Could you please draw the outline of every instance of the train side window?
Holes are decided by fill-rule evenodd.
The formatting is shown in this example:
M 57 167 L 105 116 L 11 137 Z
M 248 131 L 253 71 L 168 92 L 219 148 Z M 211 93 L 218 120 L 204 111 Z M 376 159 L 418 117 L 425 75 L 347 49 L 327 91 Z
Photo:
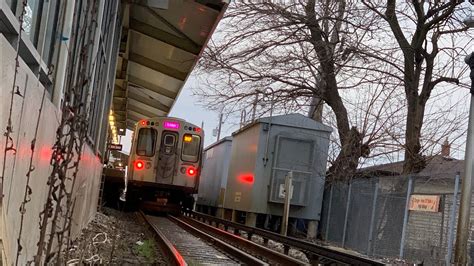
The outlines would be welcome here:
M 197 162 L 199 158 L 200 146 L 201 140 L 200 136 L 196 135 L 186 134 L 183 137 L 182 159 L 183 161 L 192 162 Z
M 138 138 L 136 150 L 137 155 L 144 156 L 148 156 L 150 157 L 154 155 L 155 151 L 157 133 L 155 129 L 149 128 L 141 128 L 138 134 Z

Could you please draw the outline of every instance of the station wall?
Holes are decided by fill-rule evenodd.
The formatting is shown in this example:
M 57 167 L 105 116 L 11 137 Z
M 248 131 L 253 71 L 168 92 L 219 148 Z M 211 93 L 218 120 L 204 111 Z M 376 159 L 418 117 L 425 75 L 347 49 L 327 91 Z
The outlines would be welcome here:
M 13 142 L 17 152 L 9 151 L 5 159 L 4 192 L 1 214 L 1 237 L 4 251 L 2 255 L 4 265 L 13 265 L 16 254 L 21 221 L 20 207 L 23 201 L 28 169 L 32 156 L 32 166 L 35 168 L 30 177 L 31 197 L 25 208 L 22 236 L 20 241 L 22 248 L 19 264 L 23 265 L 32 260 L 37 248 L 37 243 L 39 236 L 39 214 L 43 210 L 47 194 L 47 180 L 51 170 L 50 162 L 57 129 L 61 114 L 57 107 L 46 97 L 44 101 L 43 109 L 39 124 L 35 150 L 33 155 L 30 147 L 34 137 L 42 96 L 45 89 L 25 63 L 21 61 L 17 78 L 18 90 L 24 97 L 13 97 L 12 118 Z M 75 193 L 76 202 L 72 233 L 74 236 L 92 219 L 96 212 L 102 164 L 89 145 L 85 145 L 83 152 Z M 0 126 L 3 133 L 7 126 L 14 72 L 15 68 L 15 51 L 5 37 L 0 34 L 0 83 L 1 87 L 0 102 L 1 109 Z M 5 137 L 0 141 L 0 169 L 3 169 Z
M 71 194 L 74 207 L 71 219 L 71 236 L 73 240 L 95 215 L 97 208 L 105 148 L 110 129 L 107 121 L 114 85 L 116 60 L 118 52 L 121 22 L 118 16 L 121 9 L 119 1 L 83 1 L 79 0 L 63 1 L 58 0 L 27 2 L 23 31 L 19 33 L 20 25 L 18 18 L 23 5 L 22 1 L 0 1 L 0 133 L 0 178 L 0 182 L 3 193 L 0 203 L 0 247 L 3 265 L 24 265 L 33 261 L 38 249 L 37 245 L 40 234 L 40 214 L 44 210 L 49 189 L 48 179 L 52 171 L 51 160 L 58 127 L 62 117 L 61 109 L 66 89 L 66 81 L 84 72 L 78 65 L 86 66 L 88 71 L 87 83 L 77 86 L 87 98 L 86 109 L 90 119 L 87 130 L 87 139 L 82 149 L 77 177 Z M 93 35 L 89 35 L 94 42 L 84 48 L 81 32 L 88 27 L 93 28 Z M 11 142 L 16 150 L 10 150 L 4 153 L 7 144 L 5 135 L 9 119 L 11 119 Z M 91 56 L 82 62 L 81 54 L 87 48 Z M 27 188 L 31 189 L 25 205 L 24 197 Z M 27 187 L 27 174 L 32 168 L 29 185 Z M 49 218 L 46 240 L 48 240 L 51 223 Z M 70 189 L 73 182 L 68 179 L 66 186 Z M 63 227 L 64 218 L 58 221 L 58 226 Z M 68 171 L 67 178 L 72 177 L 72 171 Z M 39 118 L 39 112 L 41 105 L 43 109 Z M 34 28 L 31 23 L 40 23 Z M 34 140 L 36 149 L 31 149 Z M 61 216 L 65 217 L 65 207 Z M 46 259 L 43 252 L 42 263 Z M 16 81 L 14 81 L 16 67 Z

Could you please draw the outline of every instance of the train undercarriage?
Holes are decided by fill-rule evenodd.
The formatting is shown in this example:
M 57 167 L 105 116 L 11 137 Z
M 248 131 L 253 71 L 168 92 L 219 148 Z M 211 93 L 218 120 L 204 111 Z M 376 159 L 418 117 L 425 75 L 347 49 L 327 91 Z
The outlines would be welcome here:
M 194 206 L 194 199 L 192 195 L 194 192 L 194 188 L 147 182 L 133 180 L 128 182 L 126 191 L 124 191 L 125 186 L 123 172 L 113 169 L 104 169 L 104 182 L 102 194 L 102 205 L 124 211 L 135 211 L 139 209 L 148 211 L 178 214 L 182 211 L 192 210 Z

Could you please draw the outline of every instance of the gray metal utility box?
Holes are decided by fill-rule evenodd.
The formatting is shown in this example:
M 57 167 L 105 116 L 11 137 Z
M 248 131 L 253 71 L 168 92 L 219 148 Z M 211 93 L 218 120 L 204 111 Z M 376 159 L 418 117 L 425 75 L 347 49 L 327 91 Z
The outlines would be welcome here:
M 232 137 L 226 137 L 210 145 L 205 150 L 203 156 L 203 166 L 200 178 L 198 197 L 196 203 L 200 205 L 215 207 L 223 207 L 224 198 L 230 161 L 232 142 Z
M 330 135 L 333 129 L 300 114 L 290 114 L 278 116 L 262 118 L 243 128 L 233 134 L 231 157 L 224 203 L 224 208 L 253 213 L 282 215 L 283 209 L 283 189 L 286 175 L 289 171 L 293 171 L 293 195 L 291 200 L 290 217 L 314 220 L 319 220 L 322 203 Z

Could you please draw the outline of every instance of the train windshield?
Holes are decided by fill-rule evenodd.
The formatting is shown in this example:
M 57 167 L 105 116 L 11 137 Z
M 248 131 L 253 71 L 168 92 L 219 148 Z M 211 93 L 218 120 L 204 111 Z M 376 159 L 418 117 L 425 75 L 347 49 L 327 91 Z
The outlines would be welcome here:
M 155 129 L 149 128 L 141 128 L 139 131 L 136 151 L 137 155 L 144 156 L 149 156 L 149 157 L 153 156 L 155 152 L 156 138 L 157 133 Z
M 193 162 L 197 162 L 199 158 L 200 147 L 201 137 L 197 135 L 185 134 L 183 137 L 183 142 L 182 157 L 183 161 Z

